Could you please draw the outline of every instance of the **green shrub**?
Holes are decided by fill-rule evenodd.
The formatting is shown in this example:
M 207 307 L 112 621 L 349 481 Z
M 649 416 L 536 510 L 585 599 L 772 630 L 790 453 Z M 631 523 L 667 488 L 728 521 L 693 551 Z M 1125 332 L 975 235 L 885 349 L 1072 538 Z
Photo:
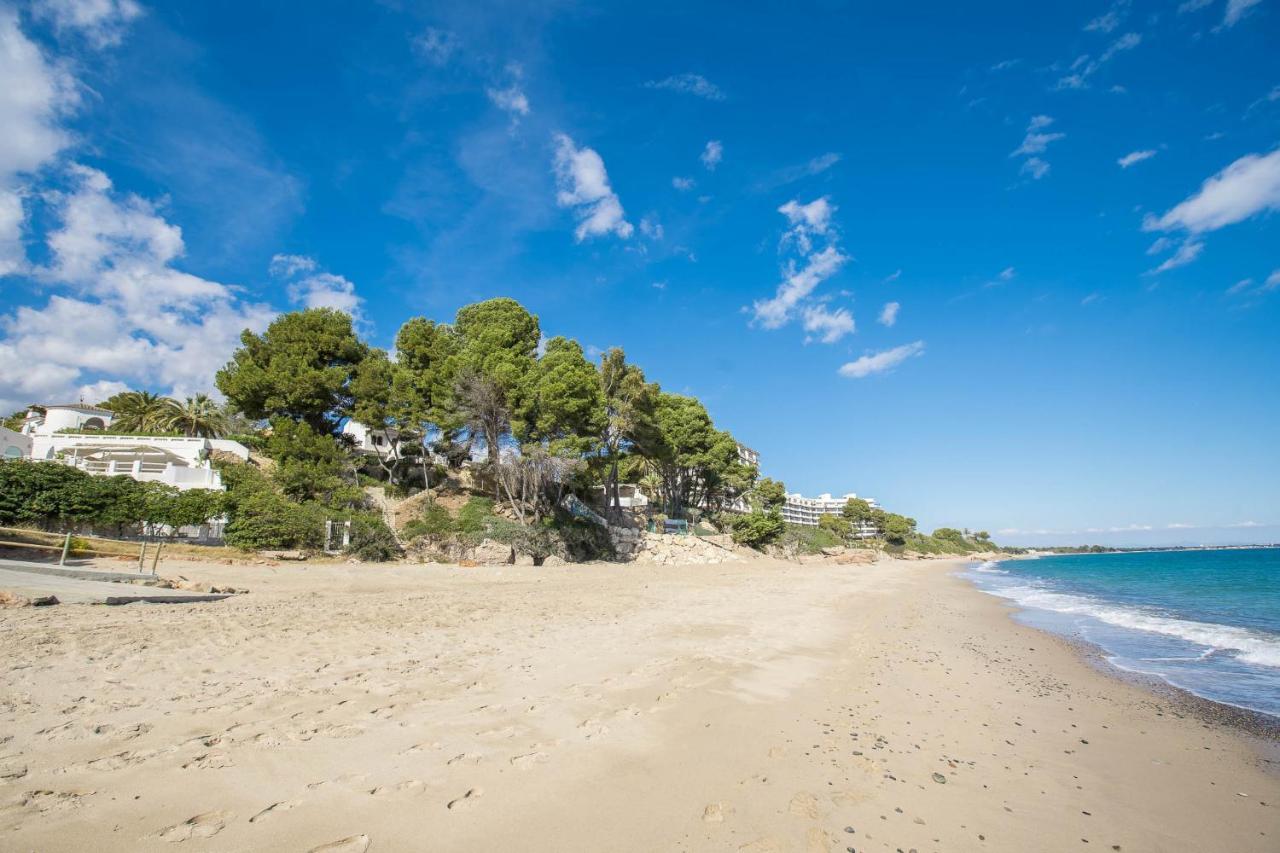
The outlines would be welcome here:
M 424 537 L 433 541 L 443 540 L 457 530 L 456 525 L 447 508 L 443 504 L 433 501 L 424 507 L 420 516 L 406 524 L 402 532 L 407 539 L 414 539 Z
M 351 537 L 346 553 L 366 562 L 382 562 L 394 559 L 400 555 L 401 549 L 392 530 L 386 525 L 382 518 L 375 515 L 363 515 L 352 518 Z
M 294 548 L 319 548 L 323 546 L 326 513 L 323 508 L 315 504 L 298 504 L 272 491 L 255 491 L 236 502 L 224 534 L 227 544 L 248 550 Z
M 839 536 L 825 527 L 788 524 L 783 539 L 784 544 L 798 553 L 803 554 L 816 554 L 821 553 L 822 549 L 837 547 L 843 544 Z
M 737 516 L 732 523 L 732 537 L 734 542 L 758 549 L 779 539 L 785 531 L 785 524 L 780 514 L 776 511 L 757 511 Z
M 553 523 L 564 557 L 575 562 L 599 559 L 611 560 L 617 557 L 613 542 L 606 529 L 584 520 L 565 514 L 557 514 Z
M 456 525 L 456 531 L 460 540 L 465 544 L 474 545 L 486 538 L 489 533 L 495 518 L 493 511 L 494 500 L 485 497 L 473 496 L 459 509 Z

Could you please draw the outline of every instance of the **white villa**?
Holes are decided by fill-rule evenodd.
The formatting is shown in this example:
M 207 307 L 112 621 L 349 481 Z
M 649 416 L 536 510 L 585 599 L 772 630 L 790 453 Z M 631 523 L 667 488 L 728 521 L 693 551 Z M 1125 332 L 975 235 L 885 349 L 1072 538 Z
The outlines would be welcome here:
M 782 511 L 784 521 L 805 526 L 817 526 L 821 515 L 840 515 L 849 500 L 858 498 L 857 493 L 847 493 L 836 498 L 827 492 L 814 498 L 808 498 L 798 493 L 787 495 Z M 876 527 L 869 522 L 863 522 L 855 533 L 862 539 L 872 538 L 878 534 Z M 877 501 L 870 498 L 862 498 L 873 508 L 878 507 Z
M 120 435 L 106 434 L 115 414 L 109 410 L 82 403 L 69 403 L 32 407 L 28 412 L 19 433 L 0 426 L 0 455 L 7 459 L 56 460 L 96 475 L 126 475 L 136 480 L 159 482 L 181 489 L 223 489 L 221 476 L 210 464 L 210 452 L 222 451 L 247 461 L 250 450 L 238 442 L 222 439 Z

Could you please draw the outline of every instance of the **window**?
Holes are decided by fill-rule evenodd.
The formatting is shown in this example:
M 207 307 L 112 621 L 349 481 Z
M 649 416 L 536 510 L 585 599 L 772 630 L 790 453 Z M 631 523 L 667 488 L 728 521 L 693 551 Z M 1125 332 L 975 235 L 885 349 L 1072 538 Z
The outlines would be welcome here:
M 4 452 L 4 459 L 17 459 L 22 458 L 23 454 L 21 449 L 16 446 L 7 446 Z

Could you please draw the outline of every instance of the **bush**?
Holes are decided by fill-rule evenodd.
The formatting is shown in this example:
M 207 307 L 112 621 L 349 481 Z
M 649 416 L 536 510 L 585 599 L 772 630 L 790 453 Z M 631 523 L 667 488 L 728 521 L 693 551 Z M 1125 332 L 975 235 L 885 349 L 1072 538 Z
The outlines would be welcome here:
M 351 540 L 346 553 L 366 562 L 381 562 L 394 559 L 400 555 L 401 549 L 393 532 L 380 517 L 363 515 L 352 518 Z
M 575 562 L 586 560 L 611 560 L 618 555 L 613 546 L 613 540 L 609 538 L 609 532 L 599 525 L 566 515 L 556 515 L 555 528 L 566 558 Z
M 249 550 L 293 548 L 319 548 L 323 546 L 325 513 L 322 507 L 315 504 L 297 504 L 272 491 L 256 491 L 235 502 L 233 513 L 224 533 L 226 544 Z
M 456 531 L 460 540 L 465 544 L 475 545 L 488 536 L 496 518 L 493 513 L 493 499 L 475 496 L 470 498 L 459 511 L 456 524 Z
M 420 516 L 407 523 L 403 529 L 403 534 L 407 539 L 426 538 L 433 541 L 440 541 L 454 533 L 457 528 L 455 523 L 447 508 L 442 504 L 433 501 L 425 505 Z
M 732 523 L 732 537 L 734 542 L 758 549 L 777 540 L 785 531 L 785 525 L 780 514 L 775 511 L 767 512 L 757 511 L 737 516 Z
M 837 547 L 843 544 L 842 540 L 830 530 L 822 527 L 788 524 L 783 539 L 784 545 L 800 554 L 818 554 L 825 548 Z

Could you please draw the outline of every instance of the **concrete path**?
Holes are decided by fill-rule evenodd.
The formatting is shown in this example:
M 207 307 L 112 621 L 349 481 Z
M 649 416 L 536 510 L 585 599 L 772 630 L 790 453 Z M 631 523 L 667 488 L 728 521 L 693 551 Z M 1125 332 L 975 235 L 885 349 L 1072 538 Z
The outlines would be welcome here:
M 122 604 L 139 601 L 151 603 L 177 603 L 215 601 L 230 597 L 226 594 L 198 593 L 99 580 L 85 579 L 85 575 L 99 575 L 109 577 L 119 573 L 89 572 L 70 570 L 57 571 L 56 567 L 0 560 L 0 588 L 30 598 L 52 595 L 57 597 L 60 603 Z

